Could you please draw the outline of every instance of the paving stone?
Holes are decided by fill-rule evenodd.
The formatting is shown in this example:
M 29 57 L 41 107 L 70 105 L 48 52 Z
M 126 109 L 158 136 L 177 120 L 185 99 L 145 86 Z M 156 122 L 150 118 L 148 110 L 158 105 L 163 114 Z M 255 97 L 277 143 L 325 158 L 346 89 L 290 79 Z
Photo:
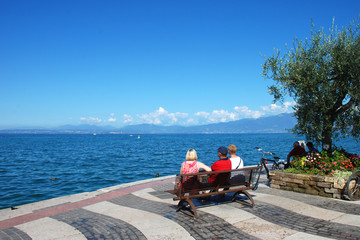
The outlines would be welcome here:
M 330 222 L 325 220 L 314 218 L 299 214 L 290 211 L 280 207 L 258 201 L 256 201 L 256 206 L 253 208 L 242 208 L 242 210 L 246 211 L 266 221 L 288 228 L 292 229 L 296 231 L 303 232 L 310 234 L 316 234 L 323 237 L 330 237 L 338 239 L 350 239 L 354 238 L 360 239 L 360 232 L 358 227 L 337 223 Z M 342 233 L 351 233 L 351 237 L 344 237 Z M 274 212 L 280 212 L 283 214 L 274 214 Z M 236 204 L 232 204 L 234 207 L 238 207 Z
M 307 204 L 315 206 L 326 209 L 340 212 L 349 214 L 360 215 L 360 209 L 359 205 L 353 204 L 345 200 L 339 201 L 329 198 L 318 196 L 304 194 L 293 192 L 285 191 L 277 189 L 269 188 L 258 188 L 254 193 L 258 192 L 263 193 L 280 196 L 282 197 L 304 202 Z M 256 197 L 255 200 L 256 202 Z
M 6 229 L 0 231 L 0 239 L 3 240 L 31 240 L 30 236 L 27 235 L 27 234 L 20 230 L 14 227 Z
M 70 211 L 66 212 L 52 216 L 56 220 L 64 222 L 72 226 L 82 233 L 87 239 L 128 239 L 132 238 L 139 239 L 146 239 L 145 237 L 139 230 L 125 222 L 118 219 L 116 219 L 100 214 L 89 211 L 82 209 L 77 209 Z

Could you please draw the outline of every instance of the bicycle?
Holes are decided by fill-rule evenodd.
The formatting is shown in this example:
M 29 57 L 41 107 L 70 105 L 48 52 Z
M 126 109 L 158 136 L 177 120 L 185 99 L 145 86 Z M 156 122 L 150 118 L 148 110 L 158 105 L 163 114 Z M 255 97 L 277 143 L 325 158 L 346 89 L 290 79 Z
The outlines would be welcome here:
M 348 196 L 350 200 L 355 201 L 360 199 L 360 170 L 358 170 L 353 173 L 352 174 L 349 178 L 346 185 L 346 191 Z
M 273 163 L 271 169 L 272 170 L 277 170 L 284 169 L 286 165 L 285 161 L 280 159 L 280 157 L 275 156 L 276 154 L 272 152 L 267 152 L 262 149 L 258 147 L 256 147 L 257 150 L 263 153 L 262 157 L 258 165 L 259 167 L 259 169 L 254 172 L 253 182 L 253 186 L 254 186 L 253 190 L 256 190 L 258 187 L 260 177 L 262 170 L 262 168 L 264 168 L 266 172 L 267 179 L 270 179 L 269 170 L 267 166 L 268 162 L 272 162 Z M 273 159 L 269 159 L 264 157 L 267 155 L 271 155 Z M 282 164 L 282 168 L 281 166 Z

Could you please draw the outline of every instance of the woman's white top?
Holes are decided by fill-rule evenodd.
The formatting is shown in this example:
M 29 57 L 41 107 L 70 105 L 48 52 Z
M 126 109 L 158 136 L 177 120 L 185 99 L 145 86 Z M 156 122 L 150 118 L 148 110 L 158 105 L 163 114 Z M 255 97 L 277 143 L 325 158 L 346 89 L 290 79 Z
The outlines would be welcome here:
M 232 169 L 239 169 L 244 167 L 244 164 L 242 159 L 238 156 L 236 156 L 238 157 L 230 158 L 232 166 Z

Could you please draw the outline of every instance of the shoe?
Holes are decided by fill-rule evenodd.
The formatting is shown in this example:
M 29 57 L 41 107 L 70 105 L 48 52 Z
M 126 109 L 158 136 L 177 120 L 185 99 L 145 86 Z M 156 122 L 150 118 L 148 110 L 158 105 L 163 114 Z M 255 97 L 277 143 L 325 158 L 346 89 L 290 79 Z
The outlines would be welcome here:
M 188 209 L 192 208 L 191 207 L 189 203 L 185 202 L 183 205 L 183 208 Z

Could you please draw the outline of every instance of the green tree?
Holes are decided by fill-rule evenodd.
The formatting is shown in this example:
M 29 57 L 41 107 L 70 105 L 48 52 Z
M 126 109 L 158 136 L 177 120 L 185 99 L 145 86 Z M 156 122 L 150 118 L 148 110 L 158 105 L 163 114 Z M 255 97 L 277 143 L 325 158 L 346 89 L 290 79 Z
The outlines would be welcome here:
M 292 49 L 287 49 L 284 55 L 280 56 L 280 50 L 275 50 L 272 57 L 265 57 L 262 74 L 265 78 L 274 80 L 274 84 L 268 87 L 270 93 L 274 98 L 274 102 L 283 100 L 286 95 L 292 97 L 295 101 L 294 114 L 298 121 L 292 132 L 299 135 L 305 135 L 307 140 L 328 145 L 332 147 L 332 140 L 340 137 L 351 136 L 358 140 L 360 136 L 360 40 L 359 36 L 360 28 L 359 17 L 353 23 L 338 30 L 334 22 L 327 35 L 323 29 L 317 31 L 314 24 L 312 24 L 311 38 L 302 41 L 295 38 Z

